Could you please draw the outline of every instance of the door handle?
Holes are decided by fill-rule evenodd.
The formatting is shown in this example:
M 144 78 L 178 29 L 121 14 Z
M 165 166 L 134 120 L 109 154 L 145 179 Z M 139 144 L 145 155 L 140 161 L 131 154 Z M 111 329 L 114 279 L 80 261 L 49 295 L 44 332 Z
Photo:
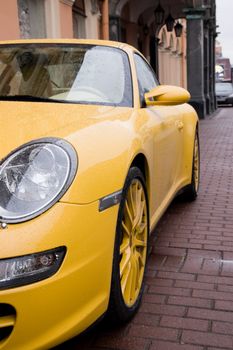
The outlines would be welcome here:
M 175 124 L 176 124 L 176 128 L 177 127 L 179 131 L 183 130 L 184 126 L 183 122 L 179 120 L 177 120 Z

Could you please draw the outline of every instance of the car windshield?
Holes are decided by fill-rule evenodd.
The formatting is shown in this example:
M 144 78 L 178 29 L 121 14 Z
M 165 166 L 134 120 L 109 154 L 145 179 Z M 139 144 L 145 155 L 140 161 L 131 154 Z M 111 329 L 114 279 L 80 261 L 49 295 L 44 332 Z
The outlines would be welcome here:
M 216 83 L 216 92 L 224 92 L 229 93 L 229 94 L 233 92 L 233 88 L 231 83 Z
M 15 45 L 0 45 L 0 99 L 15 100 L 34 100 L 92 104 L 97 104 L 132 107 L 132 84 L 129 63 L 127 54 L 123 51 L 117 48 L 102 46 L 76 44 L 72 45 L 50 44 L 52 45 L 28 44 L 19 44 Z

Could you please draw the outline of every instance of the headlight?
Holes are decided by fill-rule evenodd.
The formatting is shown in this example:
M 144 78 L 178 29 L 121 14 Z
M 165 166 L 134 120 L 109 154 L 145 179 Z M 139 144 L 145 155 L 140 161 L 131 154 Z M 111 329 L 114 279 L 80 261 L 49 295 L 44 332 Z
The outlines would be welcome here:
M 34 141 L 24 145 L 13 152 L 0 163 L 0 221 L 11 223 L 22 222 L 39 215 L 49 208 L 62 197 L 72 182 L 77 170 L 77 156 L 75 151 L 71 145 L 63 140 L 51 138 L 47 138 Z
M 65 255 L 66 249 L 65 247 L 60 247 L 55 249 L 35 254 L 12 258 L 8 259 L 4 259 L 0 260 L 0 290 L 24 285 L 42 280 L 51 276 L 56 273 L 59 268 L 60 267 Z

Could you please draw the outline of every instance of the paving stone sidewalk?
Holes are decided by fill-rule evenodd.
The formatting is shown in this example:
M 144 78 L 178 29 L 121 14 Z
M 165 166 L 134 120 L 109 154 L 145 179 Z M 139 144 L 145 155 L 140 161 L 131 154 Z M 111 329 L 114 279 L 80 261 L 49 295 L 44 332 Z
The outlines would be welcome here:
M 152 252 L 149 258 L 144 298 L 139 312 L 132 322 L 127 325 L 117 329 L 109 329 L 105 323 L 101 323 L 86 334 L 76 338 L 56 348 L 61 350 L 202 350 L 233 349 L 233 108 L 224 108 L 215 117 L 201 122 L 200 132 L 201 150 L 201 183 L 199 197 L 194 203 L 183 203 L 175 201 L 169 208 L 157 227 L 151 238 Z

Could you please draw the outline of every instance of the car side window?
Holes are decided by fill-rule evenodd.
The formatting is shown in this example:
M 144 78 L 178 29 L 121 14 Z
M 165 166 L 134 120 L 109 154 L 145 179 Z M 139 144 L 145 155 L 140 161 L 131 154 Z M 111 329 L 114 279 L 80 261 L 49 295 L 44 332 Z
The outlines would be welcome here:
M 140 55 L 135 53 L 134 57 L 136 68 L 138 82 L 140 99 L 141 105 L 142 107 L 144 104 L 144 94 L 159 85 L 159 84 L 152 69 L 148 64 Z

